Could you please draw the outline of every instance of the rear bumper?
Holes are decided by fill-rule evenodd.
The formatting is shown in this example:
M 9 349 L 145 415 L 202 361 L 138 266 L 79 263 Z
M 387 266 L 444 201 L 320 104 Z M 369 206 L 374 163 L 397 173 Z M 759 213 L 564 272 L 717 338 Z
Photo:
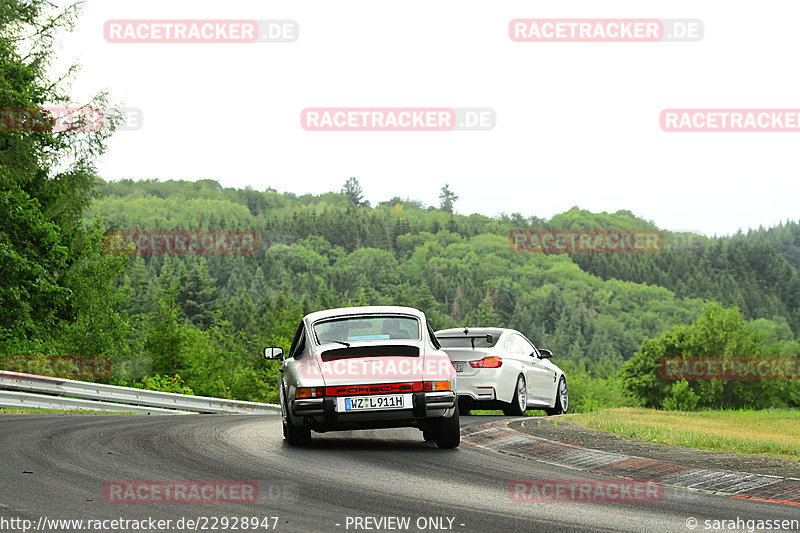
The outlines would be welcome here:
M 325 398 L 313 398 L 309 399 L 296 399 L 292 401 L 292 412 L 297 416 L 307 416 L 320 415 L 324 414 L 324 402 Z
M 344 412 L 337 411 L 335 397 L 312 398 L 296 399 L 291 401 L 291 411 L 292 419 L 295 424 L 309 426 L 322 426 L 326 425 L 337 426 L 363 423 L 366 428 L 370 422 L 385 421 L 410 421 L 444 417 L 450 415 L 449 411 L 455 407 L 457 399 L 456 391 L 436 391 L 434 392 L 415 392 L 412 397 L 413 403 L 412 408 L 374 411 Z
M 494 369 L 484 369 L 480 373 L 470 376 L 457 375 L 457 393 L 459 397 L 465 397 L 476 402 L 488 402 L 498 400 L 497 387 L 499 375 Z
M 448 409 L 454 407 L 456 400 L 456 392 L 452 391 L 441 391 L 437 392 L 430 392 L 424 393 L 426 408 L 429 409 Z

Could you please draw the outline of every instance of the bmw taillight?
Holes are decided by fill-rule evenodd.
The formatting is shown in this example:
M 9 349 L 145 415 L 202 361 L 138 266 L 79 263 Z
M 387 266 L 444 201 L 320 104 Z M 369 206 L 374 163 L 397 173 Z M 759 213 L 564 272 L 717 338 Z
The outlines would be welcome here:
M 470 361 L 469 364 L 474 368 L 498 368 L 502 366 L 502 358 L 498 356 L 489 356 L 480 360 Z

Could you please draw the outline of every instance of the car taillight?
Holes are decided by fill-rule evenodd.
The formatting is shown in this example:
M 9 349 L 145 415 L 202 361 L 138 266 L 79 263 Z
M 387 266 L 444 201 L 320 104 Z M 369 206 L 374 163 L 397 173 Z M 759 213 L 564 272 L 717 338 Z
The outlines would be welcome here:
M 480 360 L 470 361 L 469 364 L 474 368 L 498 368 L 502 366 L 502 358 L 498 356 L 490 356 L 484 358 Z
M 432 382 L 424 382 L 423 390 L 428 392 L 433 391 L 447 391 L 451 390 L 449 381 L 436 381 Z
M 301 387 L 296 389 L 296 398 L 315 398 L 324 396 L 324 387 L 311 388 L 305 387 Z

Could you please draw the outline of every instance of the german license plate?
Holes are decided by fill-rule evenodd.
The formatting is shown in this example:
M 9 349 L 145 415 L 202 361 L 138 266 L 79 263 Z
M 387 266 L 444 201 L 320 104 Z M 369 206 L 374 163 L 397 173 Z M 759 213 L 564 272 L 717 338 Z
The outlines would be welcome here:
M 347 412 L 352 411 L 379 410 L 404 409 L 411 407 L 410 395 L 396 394 L 398 395 L 378 395 L 338 398 L 338 410 Z
M 454 366 L 456 372 L 463 372 L 464 370 L 464 363 L 462 362 L 453 362 L 453 366 Z

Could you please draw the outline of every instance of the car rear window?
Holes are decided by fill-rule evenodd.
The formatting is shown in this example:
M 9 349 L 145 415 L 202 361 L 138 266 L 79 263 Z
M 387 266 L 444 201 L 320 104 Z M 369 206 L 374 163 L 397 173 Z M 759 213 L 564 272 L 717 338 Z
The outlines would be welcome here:
M 390 315 L 371 315 L 369 316 L 357 316 L 324 320 L 314 323 L 313 329 L 319 343 L 323 344 L 331 342 L 378 341 L 394 339 L 411 340 L 420 340 L 420 328 L 419 321 L 413 317 Z

